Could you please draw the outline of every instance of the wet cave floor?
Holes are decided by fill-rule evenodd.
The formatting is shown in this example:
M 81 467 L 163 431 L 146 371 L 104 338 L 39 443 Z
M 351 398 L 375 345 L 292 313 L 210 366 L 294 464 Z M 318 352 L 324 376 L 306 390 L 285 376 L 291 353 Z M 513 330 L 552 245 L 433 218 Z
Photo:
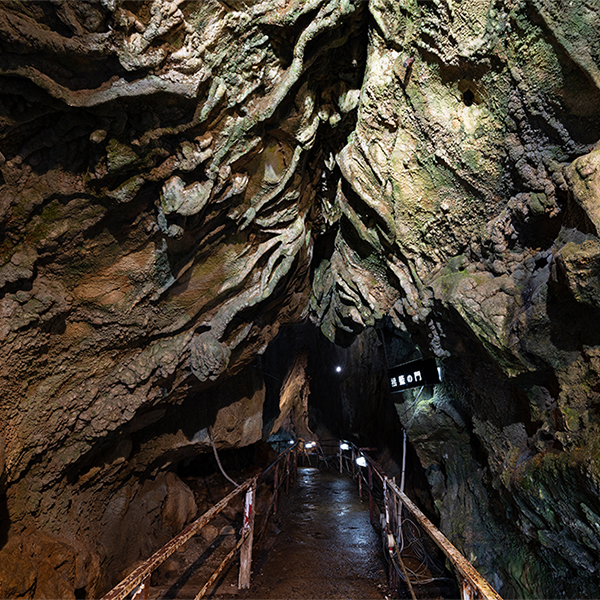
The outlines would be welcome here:
M 314 468 L 298 468 L 298 485 L 281 501 L 280 518 L 280 530 L 269 553 L 257 558 L 250 590 L 239 593 L 237 597 L 249 599 L 278 599 L 341 598 L 372 599 L 389 597 L 380 540 L 370 523 L 368 503 L 359 501 L 356 483 L 350 478 L 331 471 L 320 471 Z
M 359 501 L 357 483 L 349 477 L 330 470 L 322 471 L 316 468 L 299 467 L 297 483 L 285 495 L 282 487 L 277 517 L 271 519 L 265 535 L 253 554 L 251 587 L 247 590 L 237 590 L 239 562 L 235 560 L 208 593 L 205 598 L 250 600 L 267 599 L 319 599 L 324 598 L 377 599 L 397 597 L 397 593 L 391 593 L 388 587 L 381 541 L 377 532 L 370 523 L 368 500 Z M 154 583 L 150 591 L 150 600 L 183 599 L 193 598 L 230 549 L 234 547 L 236 536 L 232 535 L 242 524 L 236 520 L 216 524 L 222 529 L 209 548 L 204 548 L 195 537 L 187 544 L 183 554 L 176 555 L 165 565 L 169 582 Z

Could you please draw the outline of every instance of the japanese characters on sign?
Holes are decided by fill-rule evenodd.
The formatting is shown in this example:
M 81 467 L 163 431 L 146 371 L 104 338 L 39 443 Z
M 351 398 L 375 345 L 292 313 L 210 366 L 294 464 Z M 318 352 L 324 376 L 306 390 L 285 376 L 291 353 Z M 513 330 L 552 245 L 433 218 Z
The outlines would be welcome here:
M 419 387 L 425 385 L 431 385 L 441 383 L 440 374 L 435 359 L 420 359 L 394 367 L 388 370 L 391 392 L 400 392 L 413 387 Z

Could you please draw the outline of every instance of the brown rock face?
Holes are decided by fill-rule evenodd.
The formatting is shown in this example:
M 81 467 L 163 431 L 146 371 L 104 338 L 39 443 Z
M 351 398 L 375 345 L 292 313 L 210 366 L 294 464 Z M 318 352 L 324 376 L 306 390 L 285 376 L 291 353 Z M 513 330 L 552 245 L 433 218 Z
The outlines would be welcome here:
M 90 594 L 97 595 L 99 591 L 97 585 L 100 574 L 100 567 L 98 557 L 91 549 L 83 544 L 66 540 L 39 530 L 27 529 L 19 536 L 13 537 L 0 552 L 3 566 L 0 582 L 0 593 L 7 598 L 20 597 L 51 598 L 75 598 L 75 590 L 88 589 Z
M 71 597 L 100 594 L 128 562 L 143 557 L 195 512 L 188 493 L 167 471 L 184 458 L 209 450 L 208 427 L 222 449 L 252 444 L 261 437 L 266 385 L 255 361 L 284 324 L 312 319 L 328 337 L 364 355 L 362 391 L 381 394 L 380 370 L 367 368 L 380 353 L 373 331 L 355 341 L 363 330 L 377 325 L 390 363 L 434 354 L 446 370 L 444 385 L 400 398 L 399 414 L 425 472 L 442 528 L 504 595 L 518 597 L 597 596 L 600 557 L 599 362 L 600 8 L 597 1 L 485 0 L 469 3 L 389 0 L 181 1 L 180 0 L 3 3 L 0 7 L 0 484 L 1 543 L 0 596 Z M 352 429 L 363 413 L 355 404 L 321 407 L 324 421 Z M 310 406 L 309 388 L 318 380 L 308 360 L 285 389 Z M 126 523 L 139 523 L 152 543 L 121 547 Z M 41 562 L 41 546 L 55 558 Z
M 257 3 L 147 1 L 130 3 L 111 2 L 30 2 L 0 6 L 1 147 L 0 164 L 0 335 L 1 341 L 0 462 L 3 526 L 11 522 L 11 538 L 29 526 L 60 533 L 63 540 L 87 539 L 102 565 L 103 589 L 126 564 L 153 549 L 138 547 L 119 553 L 128 520 L 150 530 L 161 512 L 173 526 L 184 521 L 161 484 L 162 470 L 188 456 L 209 450 L 208 426 L 220 448 L 252 444 L 261 437 L 264 387 L 259 370 L 249 365 L 276 334 L 280 323 L 304 319 L 308 313 L 310 259 L 316 233 L 325 227 L 316 191 L 333 185 L 323 163 L 341 147 L 350 130 L 364 63 L 365 7 L 346 3 L 294 2 L 276 7 Z M 40 578 L 8 586 L 17 595 L 38 594 Z M 53 587 L 56 597 L 73 595 L 76 583 L 70 578 L 70 592 Z M 95 582 L 87 582 L 85 595 L 96 594 Z M 317 131 L 326 129 L 326 142 L 317 143 Z M 145 497 L 147 516 L 136 503 Z

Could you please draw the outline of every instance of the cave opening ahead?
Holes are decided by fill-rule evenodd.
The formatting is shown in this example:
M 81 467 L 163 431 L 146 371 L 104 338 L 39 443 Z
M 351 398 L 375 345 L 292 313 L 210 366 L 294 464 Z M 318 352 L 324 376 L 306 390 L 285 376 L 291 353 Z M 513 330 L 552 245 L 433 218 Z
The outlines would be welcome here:
M 276 435 L 282 430 L 292 437 L 330 439 L 349 439 L 365 446 L 389 443 L 398 434 L 400 426 L 387 385 L 385 359 L 379 339 L 374 331 L 367 332 L 346 349 L 328 340 L 311 322 L 283 327 L 257 362 L 265 380 L 264 437 Z
M 409 420 L 416 410 L 414 399 L 421 400 L 425 405 L 434 395 L 434 388 L 427 386 L 400 394 L 392 394 L 387 375 L 388 366 L 407 362 L 420 356 L 420 352 L 407 334 L 393 328 L 367 329 L 347 347 L 342 347 L 328 340 L 319 329 L 310 322 L 282 327 L 258 361 L 258 366 L 263 374 L 266 392 L 263 413 L 263 440 L 282 441 L 300 438 L 306 441 L 317 440 L 348 440 L 360 447 L 369 447 L 377 450 L 390 477 L 399 476 L 404 452 L 404 428 L 398 414 Z M 418 496 L 434 522 L 437 518 L 425 473 L 417 454 L 409 441 L 407 448 L 408 488 Z
M 251 378 L 255 380 L 250 391 L 244 393 L 251 396 L 252 390 L 264 387 L 264 399 L 262 403 L 262 428 L 260 438 L 263 442 L 286 442 L 293 439 L 312 440 L 349 440 L 361 447 L 372 447 L 388 454 L 393 472 L 401 462 L 403 430 L 395 403 L 404 401 L 402 394 L 391 394 L 387 377 L 388 361 L 403 362 L 421 355 L 408 336 L 399 332 L 368 329 L 349 346 L 344 348 L 328 340 L 316 326 L 309 322 L 280 327 L 279 333 L 251 366 L 243 371 L 233 386 L 237 391 Z M 244 462 L 252 461 L 254 446 L 236 448 L 235 444 L 229 449 L 221 450 L 223 461 L 238 470 Z M 216 464 L 210 452 L 199 459 L 184 457 L 177 463 L 181 473 L 191 473 L 191 463 L 203 472 L 216 471 Z M 218 406 L 228 406 L 235 395 L 232 391 L 226 393 L 218 387 L 209 393 Z M 205 420 L 193 427 L 219 426 L 218 410 L 206 415 Z M 427 390 L 423 397 L 432 395 Z M 196 403 L 200 408 L 201 396 Z

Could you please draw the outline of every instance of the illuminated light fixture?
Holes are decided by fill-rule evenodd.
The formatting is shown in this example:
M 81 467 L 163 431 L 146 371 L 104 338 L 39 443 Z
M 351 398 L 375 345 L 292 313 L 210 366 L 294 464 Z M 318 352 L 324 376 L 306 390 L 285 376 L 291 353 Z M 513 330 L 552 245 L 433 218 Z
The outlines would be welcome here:
M 308 449 L 312 448 L 316 446 L 316 442 L 310 441 L 312 442 L 309 442 L 305 443 L 304 447 L 307 449 Z
M 293 440 L 289 440 L 289 444 L 292 445 L 296 442 Z
M 350 450 L 350 446 L 346 442 L 342 442 L 341 444 L 340 442 L 340 450 L 344 451 L 346 450 Z
M 361 456 L 359 456 L 356 460 L 356 464 L 361 467 L 366 467 L 367 465 L 367 461 L 365 457 Z
M 338 365 L 339 366 L 336 366 L 335 370 L 338 374 L 339 373 L 342 371 L 342 367 Z

